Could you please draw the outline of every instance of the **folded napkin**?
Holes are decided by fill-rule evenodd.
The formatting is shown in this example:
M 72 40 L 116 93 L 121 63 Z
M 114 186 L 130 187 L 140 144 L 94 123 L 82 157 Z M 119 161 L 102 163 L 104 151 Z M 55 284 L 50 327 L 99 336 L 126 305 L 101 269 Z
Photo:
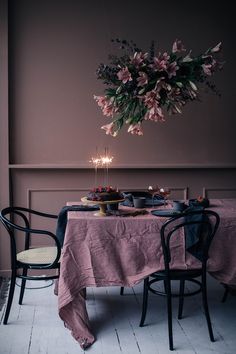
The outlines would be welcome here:
M 185 225 L 185 247 L 188 252 L 201 261 L 202 259 L 202 241 L 200 237 L 201 234 L 203 230 L 202 229 L 202 224 L 198 223 L 194 223 L 189 225 Z M 189 211 L 195 211 L 202 210 L 205 208 L 202 206 L 191 206 L 186 209 L 185 210 L 186 215 L 184 217 L 186 222 L 202 222 L 207 216 L 201 213 L 197 214 L 188 214 Z
M 189 202 L 189 206 L 201 206 L 205 208 L 209 207 L 210 204 L 209 199 L 205 198 L 201 198 L 203 199 L 198 200 L 200 199 L 190 199 Z
M 132 194 L 128 194 L 124 195 L 125 200 L 121 204 L 125 206 L 133 207 L 133 198 Z
M 59 213 L 58 216 L 56 231 L 56 235 L 61 245 L 61 247 L 63 246 L 65 231 L 67 223 L 67 212 L 70 211 L 92 211 L 99 210 L 99 207 L 95 205 L 90 206 L 88 205 L 73 205 L 71 206 L 64 206 Z

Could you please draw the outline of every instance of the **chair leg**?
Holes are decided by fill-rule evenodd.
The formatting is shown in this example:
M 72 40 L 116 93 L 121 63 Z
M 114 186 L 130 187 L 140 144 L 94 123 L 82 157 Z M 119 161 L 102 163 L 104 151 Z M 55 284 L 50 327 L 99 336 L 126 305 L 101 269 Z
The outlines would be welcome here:
M 146 316 L 147 309 L 148 297 L 148 283 L 149 279 L 148 277 L 144 279 L 143 292 L 143 296 L 142 313 L 141 318 L 139 326 L 141 327 L 145 324 L 144 323 Z
M 169 348 L 172 352 L 174 350 L 173 345 L 173 336 L 172 319 L 172 299 L 171 288 L 171 284 L 169 280 L 166 281 L 166 286 L 167 302 L 168 320 L 168 324 L 169 342 Z
M 213 343 L 215 341 L 212 328 L 209 312 L 208 306 L 207 293 L 206 279 L 207 278 L 203 277 L 202 282 L 202 297 L 203 305 L 205 313 L 205 315 L 207 322 L 209 334 L 210 339 Z
M 10 312 L 12 304 L 12 302 L 14 294 L 15 287 L 16 275 L 16 269 L 12 270 L 10 286 L 8 297 L 6 310 L 5 315 L 3 322 L 4 325 L 6 325 L 8 321 L 8 319 Z
M 165 294 L 167 294 L 167 290 L 166 281 L 164 279 L 163 282 Z
M 178 319 L 182 319 L 183 306 L 184 300 L 184 294 L 185 284 L 185 280 L 180 280 L 179 297 L 179 302 L 178 315 Z
M 26 282 L 26 279 L 22 279 L 21 286 L 20 294 L 19 299 L 19 304 L 22 305 L 24 294 Z M 24 268 L 23 271 L 23 276 L 27 276 L 27 268 Z
M 223 304 L 225 302 L 228 296 L 229 290 L 227 285 L 224 285 L 225 289 L 222 300 L 221 301 Z
M 124 295 L 124 287 L 120 287 L 120 295 Z
M 87 299 L 87 291 L 86 287 L 81 290 L 81 294 L 86 301 Z

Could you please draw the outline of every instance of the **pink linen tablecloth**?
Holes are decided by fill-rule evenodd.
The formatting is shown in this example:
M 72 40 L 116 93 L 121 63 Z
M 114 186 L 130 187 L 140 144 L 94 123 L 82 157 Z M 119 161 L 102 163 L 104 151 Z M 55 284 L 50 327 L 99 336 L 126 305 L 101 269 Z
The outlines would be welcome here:
M 167 219 L 157 217 L 150 214 L 133 217 L 117 217 L 113 216 L 105 217 L 94 216 L 92 212 L 69 212 L 61 260 L 61 266 L 58 290 L 59 315 L 64 322 L 66 327 L 70 329 L 73 336 L 80 344 L 82 348 L 86 348 L 93 343 L 95 339 L 92 333 L 87 312 L 83 289 L 90 286 L 133 286 L 151 273 L 164 267 L 159 233 L 162 223 Z M 236 199 L 227 199 L 223 200 L 211 200 L 210 209 L 217 211 L 221 218 L 220 225 L 211 247 L 208 265 L 208 271 L 220 282 L 231 285 L 236 285 L 236 263 L 235 259 L 236 245 Z M 180 258 L 178 251 L 184 245 L 184 235 L 175 243 L 176 253 L 172 260 L 172 267 L 188 268 L 193 265 L 199 265 L 198 260 L 189 254 L 186 258 Z M 73 202 L 67 204 L 77 204 Z

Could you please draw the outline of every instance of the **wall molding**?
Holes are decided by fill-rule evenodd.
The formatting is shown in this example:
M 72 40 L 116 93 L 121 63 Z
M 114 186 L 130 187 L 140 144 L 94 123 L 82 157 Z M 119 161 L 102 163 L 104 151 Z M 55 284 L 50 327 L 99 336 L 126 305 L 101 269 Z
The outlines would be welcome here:
M 39 192 L 87 192 L 89 191 L 88 188 L 39 188 L 33 189 L 35 188 L 30 188 L 28 189 L 27 190 L 27 207 L 30 208 L 32 207 L 31 198 L 32 200 L 32 193 Z
M 203 197 L 206 198 L 209 196 L 209 192 L 231 192 L 235 191 L 236 193 L 236 188 L 213 188 L 203 187 Z
M 170 164 L 156 163 L 154 164 L 120 164 L 114 165 L 109 167 L 110 170 L 115 169 L 236 169 L 236 164 Z M 46 170 L 63 169 L 67 170 L 80 169 L 94 169 L 94 167 L 89 164 L 62 164 L 8 164 L 8 168 L 13 170 L 24 169 L 26 170 L 31 169 L 41 169 Z

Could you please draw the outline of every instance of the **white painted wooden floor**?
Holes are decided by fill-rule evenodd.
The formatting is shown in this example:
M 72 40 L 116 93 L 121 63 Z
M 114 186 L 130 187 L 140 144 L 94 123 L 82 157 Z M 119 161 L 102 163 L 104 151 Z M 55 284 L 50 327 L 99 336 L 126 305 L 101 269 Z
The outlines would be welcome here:
M 89 354 L 160 354 L 171 353 L 168 349 L 168 337 L 165 298 L 159 296 L 151 295 L 149 299 L 149 307 L 145 327 L 141 328 L 138 325 L 140 319 L 142 284 L 130 289 L 126 288 L 124 297 L 119 295 L 119 287 L 95 288 L 88 288 L 87 306 L 92 326 L 97 337 L 97 341 L 85 352 Z M 69 330 L 65 328 L 57 313 L 57 298 L 53 293 L 53 286 L 36 290 L 25 290 L 24 305 L 18 306 L 19 287 L 17 287 L 8 326 L 2 324 L 4 307 L 0 314 L 0 354 L 78 354 L 84 352 L 72 337 Z M 230 354 L 236 353 L 236 298 L 230 294 L 225 304 L 221 303 L 223 288 L 213 279 L 209 277 L 209 300 L 214 334 L 217 342 L 211 343 L 208 336 L 205 318 L 202 311 L 200 295 L 185 299 L 184 318 L 180 321 L 176 319 L 177 305 L 176 298 L 173 302 L 174 316 L 173 324 L 175 353 L 193 354 L 205 354 L 209 353 Z M 32 282 L 27 286 L 34 286 L 36 282 Z

